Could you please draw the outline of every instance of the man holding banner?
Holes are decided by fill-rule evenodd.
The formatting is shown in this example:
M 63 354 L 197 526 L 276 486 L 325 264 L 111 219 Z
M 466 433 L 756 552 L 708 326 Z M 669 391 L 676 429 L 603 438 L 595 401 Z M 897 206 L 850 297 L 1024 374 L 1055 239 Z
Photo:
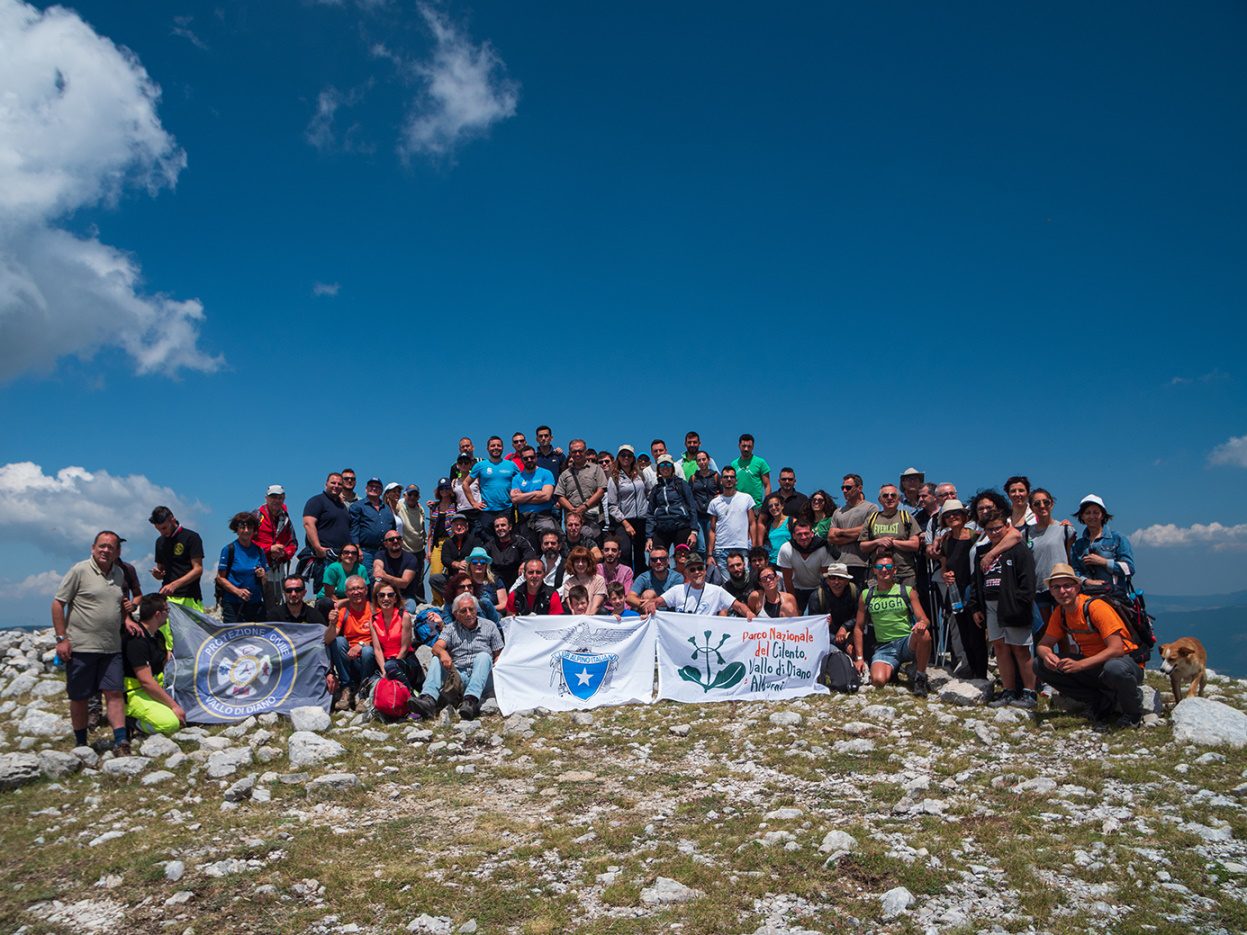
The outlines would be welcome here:
M 688 581 L 670 588 L 661 595 L 644 602 L 645 613 L 653 613 L 660 602 L 667 609 L 684 613 L 725 616 L 729 611 L 750 621 L 756 616 L 747 605 L 734 598 L 723 587 L 706 583 L 706 561 L 698 554 L 693 552 L 686 565 Z

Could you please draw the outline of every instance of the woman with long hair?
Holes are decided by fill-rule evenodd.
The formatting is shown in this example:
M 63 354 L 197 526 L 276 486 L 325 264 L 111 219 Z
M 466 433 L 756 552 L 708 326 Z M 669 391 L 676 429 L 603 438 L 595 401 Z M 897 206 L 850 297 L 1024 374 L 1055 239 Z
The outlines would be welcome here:
M 806 512 L 817 538 L 826 538 L 836 506 L 834 498 L 826 490 L 818 489 L 810 495 Z
M 703 548 L 708 539 L 709 523 L 710 517 L 708 508 L 711 500 L 722 492 L 719 474 L 711 469 L 712 459 L 706 451 L 700 450 L 695 457 L 696 469 L 687 479 L 692 491 L 697 510 L 697 520 L 699 531 L 699 548 Z
M 763 500 L 755 530 L 755 545 L 767 547 L 769 560 L 772 564 L 777 563 L 779 550 L 791 538 L 790 517 L 783 514 L 783 501 L 778 493 L 772 493 Z
M 988 658 L 985 630 L 975 622 L 965 603 L 974 578 L 973 557 L 978 534 L 967 525 L 969 517 L 968 511 L 958 499 L 947 499 L 940 508 L 939 521 L 944 533 L 939 539 L 939 559 L 942 578 L 948 589 L 946 596 L 948 603 L 946 610 L 955 622 L 962 654 L 954 673 L 959 677 L 986 678 Z
M 413 651 L 413 619 L 411 614 L 405 611 L 396 589 L 388 583 L 383 583 L 374 590 L 374 604 L 376 608 L 370 624 L 372 646 L 377 666 L 386 678 L 400 681 L 412 692 L 418 692 L 423 683 L 423 670 Z

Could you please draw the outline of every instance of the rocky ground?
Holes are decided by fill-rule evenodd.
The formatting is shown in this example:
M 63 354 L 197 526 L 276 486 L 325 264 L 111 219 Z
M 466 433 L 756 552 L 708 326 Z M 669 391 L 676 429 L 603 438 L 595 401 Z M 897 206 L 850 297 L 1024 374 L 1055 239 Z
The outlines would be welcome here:
M 933 697 L 921 702 L 899 687 L 779 704 L 656 705 L 461 721 L 446 712 L 437 723 L 383 725 L 360 714 L 305 711 L 291 721 L 269 715 L 236 725 L 145 739 L 131 759 L 71 746 L 61 674 L 52 668 L 50 635 L 0 630 L 0 924 L 5 932 L 614 932 L 779 933 L 859 931 L 934 932 L 1247 932 L 1247 684 L 1213 677 L 1206 695 L 1133 730 L 1097 735 L 1079 715 L 1047 707 L 1037 715 L 981 707 L 986 685 L 952 681 L 935 671 Z

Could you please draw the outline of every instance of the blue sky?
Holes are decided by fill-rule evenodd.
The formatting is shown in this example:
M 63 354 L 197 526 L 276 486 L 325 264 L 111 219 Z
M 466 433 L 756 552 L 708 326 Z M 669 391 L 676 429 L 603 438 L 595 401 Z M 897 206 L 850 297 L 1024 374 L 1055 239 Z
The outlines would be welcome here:
M 136 535 L 130 558 L 151 551 L 146 512 L 163 496 L 219 551 L 232 512 L 257 505 L 268 482 L 285 483 L 295 508 L 341 465 L 431 489 L 464 432 L 478 440 L 550 421 L 560 442 L 581 433 L 593 446 L 680 439 L 693 426 L 722 464 L 746 430 L 772 465 L 793 464 L 802 489 L 837 486 L 841 472 L 859 471 L 871 487 L 912 463 L 968 492 L 1020 471 L 1053 490 L 1064 513 L 1087 491 L 1099 492 L 1137 543 L 1141 584 L 1154 592 L 1195 593 L 1246 587 L 1247 509 L 1235 493 L 1247 475 L 1247 372 L 1243 363 L 1247 215 L 1244 8 L 1234 4 L 1013 8 L 906 4 L 760 10 L 754 5 L 422 5 L 405 2 L 222 4 L 80 3 L 61 11 L 0 0 L 0 90 L 19 103 L 0 117 L 0 266 L 0 399 L 8 425 L 0 456 L 0 589 L 17 615 L 44 615 L 52 579 L 88 550 L 84 532 L 104 522 Z

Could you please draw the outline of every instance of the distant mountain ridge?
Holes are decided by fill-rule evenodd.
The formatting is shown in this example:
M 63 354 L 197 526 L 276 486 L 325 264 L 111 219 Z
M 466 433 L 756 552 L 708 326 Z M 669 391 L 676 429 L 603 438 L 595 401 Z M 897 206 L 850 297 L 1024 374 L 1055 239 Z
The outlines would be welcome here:
M 1145 597 L 1148 608 L 1152 613 L 1165 612 L 1184 612 L 1223 608 L 1247 607 L 1247 589 L 1234 592 L 1208 595 L 1162 595 L 1145 592 Z

